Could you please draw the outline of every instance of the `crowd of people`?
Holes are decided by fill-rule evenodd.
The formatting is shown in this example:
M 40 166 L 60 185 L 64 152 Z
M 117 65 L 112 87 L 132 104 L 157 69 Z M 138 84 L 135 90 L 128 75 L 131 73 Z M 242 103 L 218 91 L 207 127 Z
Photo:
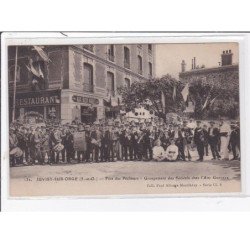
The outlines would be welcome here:
M 137 122 L 136 121 L 124 122 L 118 119 L 100 122 L 97 121 L 92 124 L 87 124 L 81 123 L 75 124 L 45 124 L 40 126 L 24 124 L 15 122 L 10 125 L 9 135 L 10 161 L 10 166 L 23 165 L 45 164 L 74 163 L 103 162 L 124 161 L 193 161 L 191 160 L 203 161 L 205 155 L 210 156 L 212 160 L 221 159 L 229 160 L 230 153 L 230 160 L 240 160 L 240 129 L 239 122 L 229 122 L 222 119 L 208 122 L 190 119 L 184 121 L 179 123 L 149 120 Z

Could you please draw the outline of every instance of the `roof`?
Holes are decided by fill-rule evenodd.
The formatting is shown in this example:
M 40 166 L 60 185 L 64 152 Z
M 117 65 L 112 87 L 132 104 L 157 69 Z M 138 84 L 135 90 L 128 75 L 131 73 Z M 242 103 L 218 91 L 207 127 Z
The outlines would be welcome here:
M 238 70 L 239 66 L 239 64 L 235 64 L 231 65 L 221 66 L 209 68 L 202 68 L 194 69 L 187 71 L 178 73 L 180 78 L 191 75 L 196 75 L 207 73 L 219 72 L 223 71 L 232 70 Z

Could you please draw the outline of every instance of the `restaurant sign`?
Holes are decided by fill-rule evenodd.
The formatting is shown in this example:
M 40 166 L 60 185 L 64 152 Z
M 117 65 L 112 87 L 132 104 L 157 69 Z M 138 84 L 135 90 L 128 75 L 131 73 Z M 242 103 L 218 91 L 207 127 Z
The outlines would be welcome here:
M 60 104 L 60 94 L 57 92 L 45 92 L 43 93 L 39 93 L 33 94 L 35 93 L 30 93 L 29 95 L 25 94 L 19 94 L 16 99 L 16 106 L 19 107 L 32 106 L 36 106 L 51 105 Z
M 74 95 L 73 94 L 72 99 L 73 101 L 79 103 L 89 104 L 93 104 L 97 105 L 99 104 L 99 100 L 96 98 L 91 98 L 85 97 Z

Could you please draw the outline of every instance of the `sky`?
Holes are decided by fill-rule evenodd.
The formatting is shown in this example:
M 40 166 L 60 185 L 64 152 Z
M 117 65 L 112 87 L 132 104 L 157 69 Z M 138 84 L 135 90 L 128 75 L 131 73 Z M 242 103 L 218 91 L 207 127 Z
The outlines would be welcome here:
M 156 76 L 160 77 L 163 75 L 169 74 L 178 79 L 179 72 L 181 71 L 181 63 L 184 59 L 186 63 L 186 71 L 191 70 L 192 62 L 192 58 L 196 56 L 196 65 L 200 65 L 204 64 L 206 68 L 214 67 L 219 66 L 219 62 L 221 61 L 221 54 L 223 50 L 227 50 L 231 49 L 233 56 L 233 64 L 239 62 L 239 54 L 238 43 L 210 43 L 188 44 L 167 44 L 157 44 L 156 47 L 155 63 L 156 67 Z

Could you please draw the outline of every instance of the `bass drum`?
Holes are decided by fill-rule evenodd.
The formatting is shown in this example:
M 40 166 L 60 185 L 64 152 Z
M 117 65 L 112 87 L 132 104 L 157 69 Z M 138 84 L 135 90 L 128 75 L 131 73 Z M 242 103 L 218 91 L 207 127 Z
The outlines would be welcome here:
M 10 152 L 10 156 L 11 155 L 17 158 L 21 157 L 23 155 L 23 151 L 18 147 L 13 148 Z

